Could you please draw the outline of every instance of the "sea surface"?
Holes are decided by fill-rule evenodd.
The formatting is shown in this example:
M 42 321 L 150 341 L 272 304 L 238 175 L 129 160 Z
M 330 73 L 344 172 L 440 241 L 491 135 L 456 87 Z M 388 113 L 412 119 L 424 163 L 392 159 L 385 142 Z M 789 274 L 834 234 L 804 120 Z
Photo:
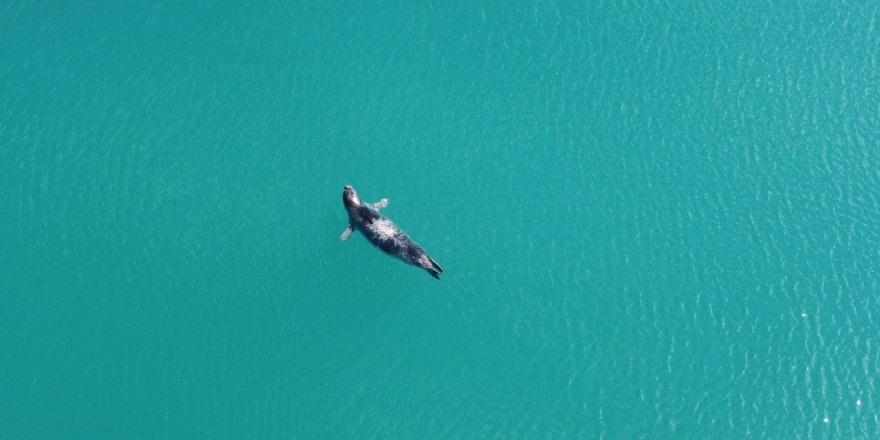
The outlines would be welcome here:
M 458 1 L 426 2 L 6 1 L 0 5 L 0 439 L 538 439 L 880 439 L 880 5 L 876 2 L 802 2 Z M 353 184 L 366 203 L 389 198 L 385 213 L 445 268 L 441 281 L 383 254 L 358 234 L 338 240 L 348 221 L 340 198 L 345 184 Z

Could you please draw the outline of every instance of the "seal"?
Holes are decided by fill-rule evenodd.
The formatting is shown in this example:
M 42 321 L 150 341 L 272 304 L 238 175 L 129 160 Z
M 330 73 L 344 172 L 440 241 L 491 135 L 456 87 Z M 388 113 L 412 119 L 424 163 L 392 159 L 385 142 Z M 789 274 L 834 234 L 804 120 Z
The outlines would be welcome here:
M 371 243 L 386 253 L 407 263 L 426 270 L 433 278 L 440 279 L 439 274 L 444 271 L 427 253 L 404 232 L 386 217 L 379 213 L 379 210 L 388 206 L 388 199 L 383 199 L 375 204 L 368 204 L 362 203 L 355 189 L 350 185 L 345 185 L 343 193 L 343 202 L 349 218 L 349 223 L 339 239 L 344 241 L 356 230 L 360 231 L 367 239 Z

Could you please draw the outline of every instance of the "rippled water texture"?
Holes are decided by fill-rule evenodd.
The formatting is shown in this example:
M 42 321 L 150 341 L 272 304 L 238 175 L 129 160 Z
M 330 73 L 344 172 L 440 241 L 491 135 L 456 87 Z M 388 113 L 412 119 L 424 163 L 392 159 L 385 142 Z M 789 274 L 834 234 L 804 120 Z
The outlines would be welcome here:
M 0 9 L 0 438 L 587 438 L 874 439 L 878 432 L 880 189 L 877 4 L 872 3 L 786 4 L 584 2 L 383 4 L 130 2 L 60 3 L 11 0 Z M 446 269 L 441 281 L 380 253 L 358 233 L 342 243 L 338 238 L 347 224 L 340 193 L 350 182 L 366 202 L 390 198 L 385 213 Z

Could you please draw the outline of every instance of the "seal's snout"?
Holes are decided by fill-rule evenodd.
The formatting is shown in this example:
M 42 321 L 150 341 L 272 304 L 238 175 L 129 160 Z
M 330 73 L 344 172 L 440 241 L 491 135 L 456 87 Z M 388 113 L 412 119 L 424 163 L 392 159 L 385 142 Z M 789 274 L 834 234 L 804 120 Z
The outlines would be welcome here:
M 355 206 L 360 204 L 360 201 L 356 191 L 355 191 L 351 185 L 345 185 L 343 193 L 343 200 L 346 206 Z

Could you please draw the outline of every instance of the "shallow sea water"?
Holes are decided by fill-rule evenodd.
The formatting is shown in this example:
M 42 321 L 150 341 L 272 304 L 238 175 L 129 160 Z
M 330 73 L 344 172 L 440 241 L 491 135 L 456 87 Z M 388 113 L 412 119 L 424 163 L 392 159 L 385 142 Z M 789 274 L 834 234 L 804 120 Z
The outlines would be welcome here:
M 880 185 L 877 5 L 869 2 L 815 6 L 783 4 L 580 2 L 313 3 L 133 2 L 66 3 L 13 1 L 0 6 L 0 390 L 0 438 L 802 438 L 877 438 L 878 420 Z M 367 202 L 390 198 L 385 213 L 447 270 L 440 282 L 377 251 L 358 233 L 343 243 L 338 238 L 347 223 L 340 192 L 350 182 Z

